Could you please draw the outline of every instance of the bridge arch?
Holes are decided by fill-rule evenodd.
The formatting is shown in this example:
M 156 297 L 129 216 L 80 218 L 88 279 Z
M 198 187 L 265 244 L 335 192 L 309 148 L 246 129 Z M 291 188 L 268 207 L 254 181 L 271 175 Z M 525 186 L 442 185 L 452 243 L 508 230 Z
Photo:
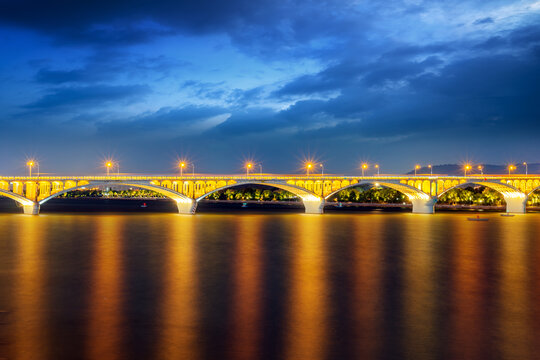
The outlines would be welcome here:
M 206 197 L 216 192 L 244 185 L 255 185 L 275 187 L 284 190 L 288 191 L 301 198 L 305 208 L 306 213 L 318 214 L 323 212 L 324 202 L 324 198 L 317 196 L 312 192 L 303 188 L 288 184 L 277 182 L 255 181 L 241 181 L 233 184 L 229 184 L 215 189 L 202 195 L 195 200 L 197 203 Z
M 405 194 L 412 204 L 412 213 L 434 213 L 434 205 L 437 199 L 433 197 L 416 187 L 411 185 L 399 183 L 371 180 L 361 180 L 360 182 L 351 184 L 336 190 L 326 196 L 325 199 L 326 200 L 343 190 L 359 186 L 365 184 L 372 184 L 390 188 Z
M 484 181 L 475 181 L 473 180 L 458 184 L 447 189 L 438 195 L 437 198 L 438 199 L 449 191 L 469 185 L 478 185 L 490 188 L 500 193 L 503 197 L 506 203 L 506 211 L 509 212 L 524 213 L 526 208 L 526 203 L 528 198 L 528 194 L 523 193 L 517 188 L 509 184 L 505 183 L 492 182 Z
M 3 196 L 11 199 L 23 205 L 33 205 L 34 203 L 33 201 L 21 195 L 6 190 L 0 189 L 0 196 Z
M 400 183 L 396 183 L 366 180 L 362 180 L 361 182 L 355 183 L 341 188 L 334 191 L 326 196 L 325 199 L 326 200 L 340 192 L 340 191 L 359 186 L 366 184 L 377 185 L 390 188 L 400 192 L 406 195 L 410 200 L 420 199 L 427 200 L 431 197 L 426 193 L 413 186 Z
M 39 201 L 39 205 L 42 205 L 48 201 L 65 193 L 91 186 L 128 186 L 140 188 L 156 192 L 165 196 L 166 197 L 176 201 L 180 213 L 193 213 L 195 204 L 192 199 L 171 189 L 160 186 L 142 182 L 120 181 L 91 181 L 86 184 L 80 184 L 74 187 L 66 188 Z

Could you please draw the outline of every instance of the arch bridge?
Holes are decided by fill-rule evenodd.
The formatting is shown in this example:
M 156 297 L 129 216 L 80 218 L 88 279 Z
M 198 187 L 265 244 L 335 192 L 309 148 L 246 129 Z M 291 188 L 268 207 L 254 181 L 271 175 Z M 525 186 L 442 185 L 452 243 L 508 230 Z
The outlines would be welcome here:
M 289 191 L 299 197 L 304 204 L 306 213 L 318 214 L 323 213 L 325 201 L 342 190 L 365 184 L 392 188 L 406 195 L 411 202 L 413 213 L 433 213 L 435 204 L 441 195 L 454 188 L 467 185 L 480 185 L 488 187 L 502 194 L 506 203 L 506 212 L 524 213 L 528 197 L 534 191 L 540 187 L 540 175 L 514 175 L 430 176 L 421 175 L 415 176 L 360 176 L 312 175 L 308 176 L 294 175 L 277 175 L 266 174 L 245 176 L 235 175 L 153 176 L 125 176 L 121 175 L 105 176 L 0 176 L 0 195 L 13 199 L 22 205 L 25 214 L 39 215 L 40 207 L 48 201 L 64 193 L 84 188 L 92 188 L 100 186 L 130 186 L 154 191 L 177 202 L 179 214 L 194 214 L 199 201 L 217 191 L 243 185 L 265 185 Z

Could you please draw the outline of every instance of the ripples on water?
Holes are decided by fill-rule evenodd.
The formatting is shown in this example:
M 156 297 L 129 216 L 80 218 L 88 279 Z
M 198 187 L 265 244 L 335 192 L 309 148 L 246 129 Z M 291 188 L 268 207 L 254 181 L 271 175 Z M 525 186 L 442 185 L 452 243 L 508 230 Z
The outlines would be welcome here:
M 191 216 L 168 214 L 136 215 L 108 214 L 77 215 L 45 214 L 36 217 L 0 214 L 0 358 L 10 359 L 238 359 L 527 359 L 538 358 L 536 347 L 540 342 L 540 213 L 505 219 L 489 213 L 490 222 L 468 222 L 463 214 L 411 215 L 413 214 L 360 214 L 313 215 L 295 214 L 202 214 Z

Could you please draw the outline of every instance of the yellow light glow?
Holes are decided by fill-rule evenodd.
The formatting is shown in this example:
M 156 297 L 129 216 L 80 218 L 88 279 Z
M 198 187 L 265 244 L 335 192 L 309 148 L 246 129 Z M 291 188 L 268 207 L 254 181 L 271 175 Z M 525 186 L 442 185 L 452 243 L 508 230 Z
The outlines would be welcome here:
M 478 170 L 482 170 L 483 168 L 483 166 L 479 165 L 478 168 Z
M 422 167 L 420 165 L 416 165 L 415 168 L 415 169 L 419 169 Z
M 187 165 L 183 162 L 181 162 L 179 166 L 182 168 L 183 168 Z
M 112 162 L 107 162 L 106 165 L 106 167 L 110 167 L 108 168 L 112 167 Z
M 33 167 L 34 166 L 34 162 L 32 161 L 28 161 L 27 164 L 27 166 Z
M 246 166 L 248 169 L 251 169 L 253 165 L 252 163 L 247 163 Z
M 368 169 L 368 164 L 364 163 L 362 165 L 362 169 Z
M 313 164 L 309 163 L 305 166 L 309 169 L 311 169 L 313 166 Z
M 432 168 L 432 165 L 428 165 L 428 168 Z
M 378 164 L 374 164 L 376 165 L 374 166 L 376 169 L 380 167 L 379 166 Z
M 469 171 L 467 170 L 471 170 L 472 166 L 471 168 L 471 165 L 467 164 L 464 166 L 465 170 Z

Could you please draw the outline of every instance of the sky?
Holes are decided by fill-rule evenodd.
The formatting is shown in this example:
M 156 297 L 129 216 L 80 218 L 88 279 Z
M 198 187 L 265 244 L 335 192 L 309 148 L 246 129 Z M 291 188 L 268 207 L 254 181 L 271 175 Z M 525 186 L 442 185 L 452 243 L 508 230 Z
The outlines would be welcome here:
M 121 172 L 166 174 L 176 172 L 179 158 L 194 163 L 196 173 L 240 173 L 247 159 L 261 164 L 264 172 L 299 173 L 306 158 L 324 164 L 325 173 L 358 174 L 360 162 L 379 163 L 382 173 L 408 173 L 416 164 L 540 162 L 540 1 L 457 0 L 313 1 L 250 0 L 80 1 L 0 0 L 0 175 L 24 174 L 26 159 L 36 158 L 42 173 L 65 174 L 100 174 L 106 158 L 117 160 Z

